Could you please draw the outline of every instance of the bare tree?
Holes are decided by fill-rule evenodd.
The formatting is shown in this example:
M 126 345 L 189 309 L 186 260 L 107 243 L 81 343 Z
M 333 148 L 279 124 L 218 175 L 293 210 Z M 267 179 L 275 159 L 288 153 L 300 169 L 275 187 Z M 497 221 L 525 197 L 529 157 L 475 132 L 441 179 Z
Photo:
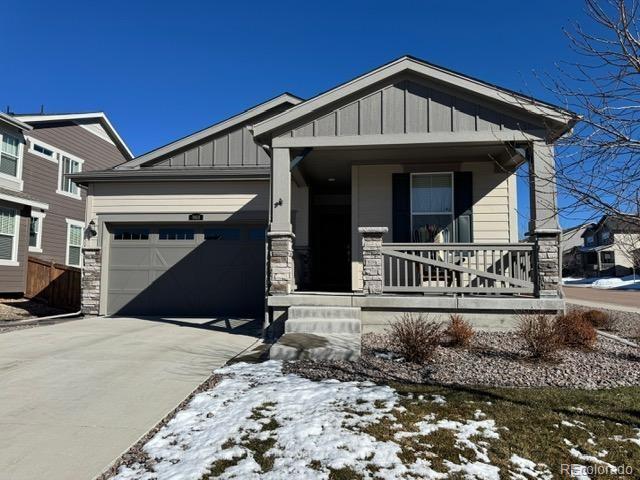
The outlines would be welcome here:
M 547 75 L 542 79 L 546 86 L 567 108 L 580 114 L 583 119 L 575 126 L 573 134 L 565 136 L 558 143 L 556 149 L 557 187 L 570 200 L 563 213 L 568 216 L 587 207 L 593 214 L 593 218 L 606 214 L 640 214 L 640 61 L 639 2 L 635 0 L 585 0 L 588 21 L 586 25 L 576 22 L 565 32 L 578 59 L 572 63 L 558 64 L 558 74 Z

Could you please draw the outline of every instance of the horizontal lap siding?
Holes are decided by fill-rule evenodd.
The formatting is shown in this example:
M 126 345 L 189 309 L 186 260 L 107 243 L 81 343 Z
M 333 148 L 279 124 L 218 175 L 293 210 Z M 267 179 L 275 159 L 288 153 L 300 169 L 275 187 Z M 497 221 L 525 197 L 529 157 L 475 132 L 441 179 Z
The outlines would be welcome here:
M 269 186 L 267 181 L 255 182 L 163 182 L 155 183 L 95 184 L 94 195 L 92 199 L 93 213 L 193 213 L 195 209 L 200 213 L 232 213 L 242 210 L 267 210 L 268 206 Z
M 363 92 L 361 98 L 346 100 L 344 104 L 332 110 L 318 113 L 316 118 L 304 120 L 292 129 L 281 134 L 282 137 L 307 137 L 361 135 L 409 134 L 439 132 L 468 132 L 498 130 L 532 131 L 543 126 L 534 126 L 530 118 L 524 119 L 514 118 L 519 114 L 503 105 L 493 104 L 464 92 L 448 88 L 426 80 L 413 78 L 399 78 L 391 84 L 374 91 Z
M 25 183 L 24 191 L 41 201 L 50 204 L 42 225 L 42 253 L 30 252 L 30 255 L 46 260 L 64 264 L 66 260 L 67 218 L 81 221 L 85 221 L 85 208 L 86 194 L 82 188 L 80 200 L 56 193 L 58 186 L 59 164 L 28 152 L 28 144 L 24 150 L 24 163 L 23 178 Z M 37 139 L 79 158 L 84 161 L 82 167 L 83 171 L 106 169 L 122 163 L 126 160 L 116 146 L 78 125 L 70 123 L 59 123 L 46 126 L 35 125 L 34 130 L 28 132 L 28 136 Z

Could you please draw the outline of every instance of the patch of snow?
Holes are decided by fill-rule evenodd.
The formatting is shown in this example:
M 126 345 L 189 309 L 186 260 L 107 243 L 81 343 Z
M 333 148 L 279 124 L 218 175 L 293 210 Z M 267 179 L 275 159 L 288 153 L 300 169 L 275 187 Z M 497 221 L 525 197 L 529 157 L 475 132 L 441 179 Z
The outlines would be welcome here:
M 531 478 L 545 480 L 550 480 L 554 477 L 546 464 L 538 464 L 528 459 L 526 459 L 515 454 L 513 454 L 509 461 L 516 467 L 516 472 L 510 471 L 513 480 L 526 480 Z
M 486 414 L 480 410 L 478 408 L 474 413 L 474 418 L 477 420 L 479 420 L 483 418 L 486 418 Z
M 602 289 L 607 289 L 640 290 L 640 277 L 631 275 L 623 277 L 604 277 L 600 278 L 596 277 L 585 278 L 569 277 L 562 278 L 563 285 L 572 286 L 588 287 Z
M 441 404 L 445 404 L 447 403 L 445 397 L 441 395 L 432 395 L 432 403 Z
M 500 478 L 499 472 L 500 472 L 498 467 L 486 463 L 478 462 L 474 462 L 455 464 L 447 460 L 442 463 L 448 468 L 450 473 L 460 474 L 465 478 L 483 480 L 499 480 Z
M 570 447 L 575 447 L 576 445 L 572 443 L 572 442 L 565 438 L 563 438 L 563 442 L 566 443 L 564 444 Z
M 585 454 L 581 452 L 575 448 L 571 448 L 570 453 L 571 455 L 579 460 L 591 463 L 596 464 L 602 465 L 609 469 L 610 473 L 616 473 L 618 468 L 594 456 Z

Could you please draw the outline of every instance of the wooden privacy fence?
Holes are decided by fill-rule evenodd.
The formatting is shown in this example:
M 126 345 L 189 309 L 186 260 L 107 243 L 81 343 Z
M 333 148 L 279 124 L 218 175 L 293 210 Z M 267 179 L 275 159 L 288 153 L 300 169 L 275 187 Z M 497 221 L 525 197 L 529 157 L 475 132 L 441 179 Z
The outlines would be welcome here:
M 508 244 L 461 243 L 453 244 L 432 244 L 395 243 L 382 245 L 383 267 L 383 292 L 394 293 L 472 293 L 495 294 L 533 293 L 533 244 L 528 243 Z
M 26 297 L 40 300 L 53 307 L 75 311 L 80 310 L 81 286 L 81 269 L 46 261 L 33 257 L 28 257 Z

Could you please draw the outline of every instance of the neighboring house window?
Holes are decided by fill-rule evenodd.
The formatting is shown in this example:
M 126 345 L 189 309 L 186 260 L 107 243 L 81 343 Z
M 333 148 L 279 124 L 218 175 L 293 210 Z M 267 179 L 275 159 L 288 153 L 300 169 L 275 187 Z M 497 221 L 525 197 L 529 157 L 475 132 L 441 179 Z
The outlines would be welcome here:
M 613 251 L 604 251 L 602 252 L 601 253 L 601 262 L 603 263 L 607 263 L 611 264 L 615 263 L 615 256 Z
M 64 175 L 81 172 L 81 161 L 70 157 L 61 153 L 59 159 L 59 188 L 58 193 L 63 194 L 77 198 L 80 198 L 80 194 L 79 187 L 70 179 Z
M 608 230 L 604 230 L 601 234 L 601 238 L 604 243 L 610 239 L 610 231 Z
M 18 138 L 3 133 L 2 138 L 2 146 L 0 156 L 0 173 L 13 177 L 18 177 L 20 152 L 20 142 Z
M 32 211 L 30 220 L 29 241 L 29 251 L 41 253 L 42 251 L 42 237 L 43 223 L 45 214 L 41 212 L 36 212 Z
M 594 239 L 593 235 L 590 235 L 585 238 L 585 244 L 588 245 L 586 246 L 593 245 L 594 241 Z
M 67 219 L 67 255 L 66 264 L 72 266 L 81 267 L 81 252 L 83 235 L 84 225 L 83 223 L 78 221 Z
M 58 160 L 57 155 L 57 149 L 54 147 L 44 142 L 28 137 L 29 145 L 29 153 L 36 155 L 57 163 Z
M 17 265 L 17 246 L 18 242 L 19 216 L 17 210 L 9 208 L 0 208 L 0 265 Z
M 453 177 L 451 173 L 432 173 L 427 174 L 411 174 L 411 222 L 412 240 L 419 243 L 446 242 L 453 241 L 454 236 L 453 193 Z

